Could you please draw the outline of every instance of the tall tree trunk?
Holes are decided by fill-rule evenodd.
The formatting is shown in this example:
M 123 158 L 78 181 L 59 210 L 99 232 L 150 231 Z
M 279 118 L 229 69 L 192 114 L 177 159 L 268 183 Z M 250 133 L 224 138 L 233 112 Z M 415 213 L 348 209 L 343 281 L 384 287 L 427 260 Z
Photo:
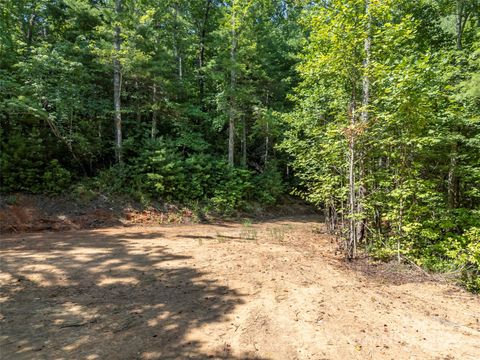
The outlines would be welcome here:
M 241 141 L 242 149 L 242 166 L 245 167 L 246 167 L 247 163 L 247 136 L 246 121 L 244 116 L 242 116 L 242 137 Z
M 266 168 L 268 163 L 268 159 L 269 141 L 269 124 L 268 119 L 267 117 L 266 126 L 265 147 L 264 160 L 264 167 Z M 269 91 L 267 91 L 266 96 L 266 107 L 268 110 L 269 102 Z
M 266 168 L 268 164 L 268 160 L 269 140 L 269 124 L 267 120 L 266 129 L 265 146 L 264 163 L 264 167 Z
M 114 36 L 114 47 L 113 68 L 114 72 L 113 76 L 114 90 L 114 112 L 115 134 L 115 150 L 116 160 L 118 163 L 122 163 L 122 130 L 121 107 L 121 65 L 118 57 L 121 47 L 121 30 L 118 24 L 119 19 L 122 9 L 122 0 L 115 0 L 115 10 L 117 17 L 117 24 L 115 25 Z
M 36 19 L 36 14 L 31 14 L 27 23 L 26 28 L 27 26 L 26 32 L 27 48 L 30 48 L 32 44 L 33 40 L 33 35 L 34 27 Z
M 209 14 L 211 6 L 212 0 L 206 0 L 206 6 L 200 37 L 199 65 L 199 87 L 200 101 L 202 105 L 202 108 L 204 108 L 205 84 L 205 74 L 203 68 L 205 64 L 205 47 L 207 26 L 209 18 Z
M 364 71 L 362 82 L 362 105 L 361 120 L 363 123 L 367 123 L 369 119 L 369 114 L 368 109 L 370 98 L 370 80 L 368 72 L 369 71 L 371 54 L 371 28 L 370 5 L 370 0 L 365 0 L 365 10 L 367 18 L 367 35 L 364 41 L 364 47 L 365 57 L 363 61 L 363 65 Z
M 141 108 L 140 104 L 140 100 L 141 96 L 140 95 L 140 91 L 138 78 L 136 75 L 134 81 L 134 85 L 136 96 L 135 95 L 136 111 L 136 116 L 137 124 L 140 125 L 142 120 Z
M 364 72 L 362 82 L 362 110 L 360 116 L 360 120 L 364 125 L 368 123 L 369 119 L 369 112 L 368 108 L 370 100 L 370 80 L 368 72 L 370 67 L 371 47 L 371 35 L 370 0 L 365 0 L 365 14 L 367 18 L 366 31 L 367 33 L 364 42 L 364 53 L 363 68 Z M 366 173 L 364 160 L 365 156 L 360 156 L 360 172 L 359 181 L 358 200 L 357 198 L 358 205 L 357 210 L 359 214 L 363 214 L 364 210 L 363 204 L 365 200 L 367 189 L 366 191 L 365 181 Z M 361 242 L 364 240 L 366 232 L 366 217 L 364 217 L 358 222 L 357 229 L 357 241 Z
M 231 41 L 230 62 L 231 60 L 230 69 L 230 89 L 229 130 L 228 153 L 228 163 L 232 166 L 234 166 L 234 154 L 235 142 L 234 138 L 235 134 L 236 100 L 235 92 L 236 88 L 236 68 L 237 36 L 236 31 L 235 6 L 234 2 L 232 2 L 231 29 Z
M 460 195 L 459 194 L 459 181 L 456 173 L 458 154 L 458 149 L 459 145 L 456 139 L 451 146 L 450 159 L 447 183 L 448 200 L 450 208 L 458 208 Z M 456 46 L 457 50 L 461 51 L 463 47 L 462 43 L 462 39 L 465 26 L 470 14 L 470 9 L 466 7 L 465 0 L 457 0 L 456 29 Z M 453 131 L 456 131 L 456 125 L 453 126 Z
M 354 168 L 355 158 L 355 143 L 354 136 L 352 133 L 349 143 L 349 210 L 350 214 L 349 223 L 349 237 L 347 247 L 347 258 L 352 259 L 355 257 L 356 249 L 357 226 L 355 217 L 356 215 L 356 205 L 355 182 Z
M 458 152 L 458 142 L 455 140 L 451 147 L 450 160 L 448 176 L 447 180 L 447 184 L 448 190 L 447 188 L 448 195 L 449 207 L 453 209 L 458 207 L 459 203 L 459 183 L 458 178 L 456 173 Z
M 183 79 L 183 61 L 179 43 L 178 38 L 179 40 L 178 31 L 178 27 L 179 21 L 178 23 L 179 9 L 177 1 L 176 3 L 175 1 L 174 6 L 175 16 L 173 36 L 174 40 L 174 53 L 177 63 L 177 68 L 179 81 Z
M 456 9 L 457 14 L 456 15 L 456 44 L 457 50 L 462 50 L 463 25 L 464 13 L 464 0 L 457 0 Z
M 151 133 L 151 137 L 153 140 L 156 136 L 157 132 L 157 87 L 155 82 L 154 81 L 152 88 L 152 99 L 153 105 L 152 114 Z
M 356 256 L 357 236 L 357 228 L 356 217 L 357 203 L 355 185 L 355 163 L 356 159 L 355 146 L 355 136 L 356 119 L 355 90 L 353 90 L 352 100 L 350 112 L 350 117 L 351 121 L 350 125 L 349 142 L 349 157 L 348 155 L 349 167 L 348 179 L 349 185 L 349 237 L 347 241 L 346 255 L 348 259 L 352 259 Z

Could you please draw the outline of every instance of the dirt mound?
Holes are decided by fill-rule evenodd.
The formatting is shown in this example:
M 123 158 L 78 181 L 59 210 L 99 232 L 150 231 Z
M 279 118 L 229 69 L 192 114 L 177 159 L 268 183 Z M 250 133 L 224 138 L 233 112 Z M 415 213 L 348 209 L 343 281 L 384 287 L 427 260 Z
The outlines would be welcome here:
M 76 204 L 64 199 L 60 200 L 41 196 L 34 196 L 16 195 L 14 200 L 9 199 L 13 204 L 3 201 L 0 207 L 0 232 L 4 233 L 15 232 L 33 232 L 47 230 L 60 231 L 58 230 L 80 229 L 104 227 L 119 225 L 121 224 L 114 209 L 97 208 L 93 207 L 83 209 Z
M 48 230 L 53 231 L 102 228 L 116 226 L 149 225 L 155 225 L 167 223 L 188 223 L 193 222 L 193 213 L 173 205 L 164 205 L 160 208 L 148 207 L 146 208 L 125 199 L 110 199 L 104 196 L 100 196 L 87 202 L 75 201 L 63 196 L 50 197 L 41 195 L 34 195 L 17 194 L 0 197 L 0 232 L 4 233 L 21 232 L 32 232 Z
M 51 197 L 40 195 L 13 194 L 0 196 L 0 233 L 31 232 L 48 230 L 52 231 L 90 229 L 118 226 L 155 226 L 161 224 L 189 224 L 197 222 L 216 222 L 220 220 L 235 220 L 241 218 L 249 218 L 266 219 L 292 215 L 296 216 L 314 214 L 315 209 L 299 199 L 288 196 L 284 196 L 277 205 L 266 208 L 258 206 L 253 208 L 249 213 L 239 212 L 227 219 L 220 215 L 204 214 L 196 214 L 187 208 L 173 204 L 163 203 L 154 204 L 150 206 L 144 206 L 128 199 L 100 195 L 85 201 L 73 200 L 67 196 L 59 196 Z

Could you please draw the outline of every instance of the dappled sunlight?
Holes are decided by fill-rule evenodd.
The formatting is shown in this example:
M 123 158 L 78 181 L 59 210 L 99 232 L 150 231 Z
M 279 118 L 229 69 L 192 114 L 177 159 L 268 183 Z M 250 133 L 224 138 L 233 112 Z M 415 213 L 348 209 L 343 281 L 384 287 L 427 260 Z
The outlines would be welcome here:
M 5 273 L 0 273 L 0 285 L 6 284 L 14 279 L 15 278 L 11 275 L 13 274 Z
M 236 305 L 243 303 L 241 294 L 207 277 L 209 273 L 184 265 L 192 257 L 171 253 L 168 248 L 154 240 L 160 237 L 159 233 L 150 234 L 132 231 L 118 235 L 106 231 L 54 234 L 49 234 L 47 238 L 39 239 L 37 234 L 26 235 L 16 242 L 11 239 L 2 243 L 2 254 L 8 253 L 9 261 L 1 261 L 3 286 L 2 314 L 5 320 L 16 319 L 18 326 L 2 327 L 1 345 L 7 358 L 30 359 L 37 350 L 53 359 L 73 358 L 86 359 L 103 359 L 109 357 L 100 344 L 108 340 L 124 358 L 194 357 L 205 358 L 211 356 L 203 352 L 201 341 L 186 340 L 190 332 L 211 323 L 226 321 Z M 126 339 L 138 338 L 134 345 Z
M 121 278 L 111 277 L 102 277 L 98 283 L 96 283 L 100 286 L 103 286 L 117 284 L 128 284 L 135 285 L 139 283 L 139 280 L 134 277 L 125 277 Z
M 63 347 L 62 350 L 69 352 L 79 349 L 80 347 L 88 344 L 90 339 L 89 336 L 82 336 L 81 338 L 70 344 Z
M 54 318 L 52 322 L 56 325 L 60 326 L 60 328 L 69 327 L 69 326 L 81 324 L 85 321 L 89 321 L 93 319 L 98 315 L 95 309 L 92 309 L 86 306 L 72 302 L 68 302 L 55 306 L 48 311 L 53 314 L 54 314 Z
M 41 286 L 65 286 L 71 284 L 67 279 L 67 273 L 61 269 L 56 266 L 48 264 L 37 263 L 33 265 L 25 265 L 19 268 L 18 274 L 27 280 L 35 283 Z

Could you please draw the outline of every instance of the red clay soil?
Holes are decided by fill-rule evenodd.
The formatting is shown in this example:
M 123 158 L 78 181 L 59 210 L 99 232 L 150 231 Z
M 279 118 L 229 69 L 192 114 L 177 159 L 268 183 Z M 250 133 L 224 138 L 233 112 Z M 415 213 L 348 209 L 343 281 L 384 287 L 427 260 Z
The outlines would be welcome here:
M 39 195 L 14 194 L 16 195 L 0 196 L 0 233 L 14 233 L 44 231 L 58 231 L 102 228 L 116 226 L 147 225 L 155 225 L 173 223 L 191 223 L 193 219 L 193 213 L 187 209 L 183 209 L 169 204 L 162 205 L 161 208 L 143 207 L 121 199 L 114 198 L 110 199 L 104 196 L 99 196 L 85 203 L 60 196 L 50 197 Z
M 234 359 L 480 359 L 480 299 L 448 283 L 412 276 L 393 283 L 390 278 L 348 267 L 335 252 L 336 246 L 332 238 L 322 233 L 324 226 L 312 217 L 296 217 L 252 224 L 230 223 L 211 225 L 175 225 L 152 227 L 121 227 L 90 230 L 3 235 L 1 241 L 0 355 L 5 359 Z
M 0 195 L 0 233 L 16 233 L 46 231 L 58 231 L 88 229 L 104 228 L 116 226 L 153 226 L 163 224 L 189 224 L 204 221 L 215 222 L 219 219 L 206 214 L 204 219 L 200 219 L 190 209 L 173 204 L 165 203 L 157 203 L 150 206 L 143 206 L 130 200 L 117 197 L 109 197 L 97 194 L 94 198 L 83 201 L 65 196 L 58 196 L 50 197 L 42 195 L 13 194 L 9 195 Z M 242 213 L 235 214 L 236 218 L 247 217 L 253 217 L 262 219 L 290 215 L 305 215 L 315 213 L 314 209 L 301 200 L 288 196 L 284 196 L 278 205 L 268 208 L 258 207 L 248 214 Z

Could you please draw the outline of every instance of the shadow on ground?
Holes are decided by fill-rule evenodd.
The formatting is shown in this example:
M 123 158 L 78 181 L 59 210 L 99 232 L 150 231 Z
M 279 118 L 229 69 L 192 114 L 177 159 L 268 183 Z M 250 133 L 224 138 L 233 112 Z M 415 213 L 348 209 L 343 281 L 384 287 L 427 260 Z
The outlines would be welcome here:
M 131 232 L 123 235 L 84 231 L 72 233 L 33 234 L 8 238 L 1 241 L 2 260 L 0 266 L 2 274 L 1 315 L 1 335 L 0 339 L 1 357 L 5 359 L 154 359 L 255 359 L 253 354 L 231 354 L 229 343 L 210 338 L 203 332 L 206 325 L 229 326 L 228 316 L 237 305 L 242 303 L 242 295 L 215 280 L 213 276 L 196 269 L 191 257 L 171 253 L 153 240 L 162 237 L 162 233 Z

